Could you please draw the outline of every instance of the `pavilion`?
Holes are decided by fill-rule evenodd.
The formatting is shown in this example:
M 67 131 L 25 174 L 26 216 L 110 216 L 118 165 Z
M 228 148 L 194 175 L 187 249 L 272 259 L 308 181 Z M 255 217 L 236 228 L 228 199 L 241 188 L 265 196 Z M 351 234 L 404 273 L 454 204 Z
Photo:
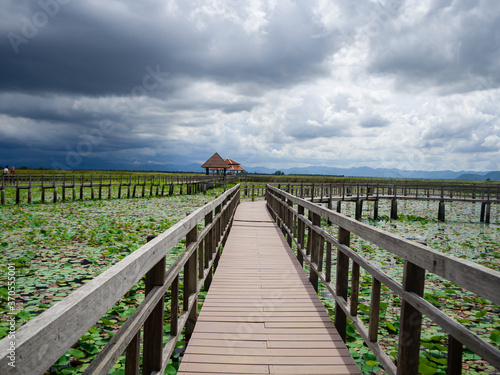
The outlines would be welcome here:
M 245 169 L 241 167 L 240 163 L 237 162 L 229 158 L 227 158 L 223 160 L 229 165 L 228 172 L 235 174 L 242 174 L 245 170 Z
M 224 172 L 224 177 L 226 174 L 226 172 L 230 167 L 218 153 L 216 151 L 201 167 L 206 169 L 206 175 L 209 175 L 209 170 L 214 170 L 218 171 L 223 170 Z

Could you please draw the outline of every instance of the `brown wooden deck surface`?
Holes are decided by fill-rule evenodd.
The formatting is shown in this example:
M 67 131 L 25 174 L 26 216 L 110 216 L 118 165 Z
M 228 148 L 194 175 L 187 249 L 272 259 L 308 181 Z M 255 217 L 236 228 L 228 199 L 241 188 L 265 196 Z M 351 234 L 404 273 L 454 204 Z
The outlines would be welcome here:
M 264 202 L 240 203 L 217 270 L 177 374 L 361 374 L 337 332 L 328 314 L 280 231 L 269 215 Z

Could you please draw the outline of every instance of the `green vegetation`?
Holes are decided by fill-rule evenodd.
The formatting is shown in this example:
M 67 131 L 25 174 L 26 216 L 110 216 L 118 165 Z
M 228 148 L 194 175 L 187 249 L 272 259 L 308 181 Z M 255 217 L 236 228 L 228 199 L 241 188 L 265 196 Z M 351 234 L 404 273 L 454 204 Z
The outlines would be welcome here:
M 459 202 L 447 203 L 447 223 L 440 223 L 435 217 L 437 210 L 437 203 L 430 203 L 423 201 L 405 201 L 401 206 L 399 220 L 391 220 L 385 214 L 375 221 L 370 219 L 372 207 L 366 204 L 362 221 L 417 242 L 423 243 L 435 249 L 485 266 L 496 270 L 500 269 L 500 231 L 498 205 L 495 205 L 494 223 L 489 225 L 478 223 L 479 203 Z M 495 305 L 464 289 L 435 275 L 426 273 L 425 299 L 488 342 L 500 349 L 500 306 Z M 419 370 L 421 374 L 446 374 L 448 336 L 443 330 L 428 319 L 424 319 L 422 334 L 422 346 Z M 379 340 L 389 357 L 396 359 L 399 328 L 400 298 L 386 287 L 382 286 L 381 308 L 379 326 Z M 403 260 L 396 256 L 352 234 L 351 247 L 368 259 L 395 280 L 402 282 Z M 352 324 L 348 330 L 348 345 L 351 353 L 360 366 L 364 374 L 383 374 L 380 364 L 364 343 Z M 358 314 L 359 318 L 368 326 L 372 278 L 370 274 L 361 269 Z M 468 349 L 464 350 L 464 374 L 497 374 L 496 370 Z M 335 304 L 323 288 L 323 301 L 328 310 L 333 312 Z M 354 203 L 344 202 L 342 212 L 354 218 Z M 389 202 L 380 202 L 380 212 L 390 212 Z M 335 237 L 337 228 L 332 226 L 329 230 Z
M 172 197 L 150 197 L 134 199 L 90 200 L 90 193 L 87 188 L 83 201 L 52 204 L 14 205 L 0 206 L 0 311 L 3 317 L 0 323 L 0 338 L 6 336 L 9 326 L 6 318 L 8 292 L 5 280 L 9 264 L 14 264 L 16 272 L 16 327 L 20 326 L 58 302 L 74 290 L 117 262 L 145 243 L 147 235 L 159 234 L 197 208 L 222 193 L 221 189 L 211 190 L 205 195 L 180 195 L 177 190 Z M 380 217 L 375 221 L 369 219 L 372 208 L 371 203 L 365 202 L 362 220 L 380 228 L 428 245 L 436 249 L 498 270 L 500 261 L 500 234 L 498 205 L 493 205 L 491 225 L 478 224 L 480 203 L 446 203 L 446 223 L 437 222 L 437 203 L 402 201 L 399 208 L 399 220 L 390 220 L 387 214 L 390 210 L 388 201 L 381 201 L 379 207 Z M 440 278 L 429 276 L 426 281 L 426 299 L 494 345 L 500 348 L 500 308 Z M 128 293 L 58 361 L 47 374 L 76 374 L 82 372 L 144 297 L 144 285 L 141 281 Z M 421 374 L 443 374 L 446 363 L 446 338 L 443 332 L 429 321 L 424 321 L 420 370 Z M 383 287 L 379 336 L 389 355 L 395 358 L 397 353 L 399 297 Z M 402 260 L 358 238 L 352 238 L 352 247 L 377 264 L 392 277 L 401 280 Z M 365 374 L 384 372 L 351 326 L 348 330 L 348 342 L 351 353 Z M 360 318 L 366 322 L 369 312 L 371 277 L 362 271 L 360 282 Z M 464 353 L 468 374 L 495 373 L 469 350 Z M 166 373 L 175 374 L 184 344 L 181 340 Z M 344 202 L 343 213 L 354 216 L 354 203 Z M 168 261 L 171 265 L 183 248 L 180 244 L 169 255 Z M 283 183 L 297 177 L 284 176 L 262 176 Z M 111 373 L 117 375 L 123 374 L 123 356 Z M 332 300 L 323 294 L 323 300 L 330 311 L 333 307 Z M 165 315 L 165 331 L 169 329 L 169 315 Z M 242 199 L 251 200 L 251 189 L 245 199 L 242 191 Z M 341 177 L 331 177 L 331 181 L 342 181 Z M 264 180 L 259 182 L 259 187 L 265 187 Z M 331 233 L 336 235 L 336 229 L 332 226 Z M 312 181 L 310 176 L 302 178 Z
M 15 308 L 16 328 L 43 312 L 84 284 L 144 244 L 147 236 L 160 234 L 185 216 L 223 192 L 217 188 L 204 195 L 174 195 L 170 197 L 149 197 L 138 199 L 88 200 L 67 203 L 0 206 L 0 314 L 2 318 L 0 325 L 0 338 L 6 336 L 10 328 L 6 313 L 11 310 L 7 302 L 8 291 L 6 281 L 8 265 L 15 265 Z M 128 316 L 144 298 L 144 285 L 141 281 L 128 293 L 55 364 L 47 374 L 76 374 L 82 372 Z M 169 253 L 167 263 L 171 265 L 184 249 L 182 242 Z M 177 349 L 168 373 L 175 373 L 176 363 L 181 351 Z M 123 356 L 112 373 L 116 375 L 122 374 Z M 165 330 L 169 327 L 169 317 L 166 313 Z M 184 345 L 181 340 L 178 346 Z

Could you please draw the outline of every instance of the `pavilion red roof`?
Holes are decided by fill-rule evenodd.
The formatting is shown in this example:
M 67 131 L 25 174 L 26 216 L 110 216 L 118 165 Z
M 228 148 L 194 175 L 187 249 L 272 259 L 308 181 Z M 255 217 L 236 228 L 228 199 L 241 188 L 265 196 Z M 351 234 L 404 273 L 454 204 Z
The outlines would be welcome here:
M 224 159 L 224 161 L 229 165 L 238 165 L 238 166 L 241 164 L 229 158 Z

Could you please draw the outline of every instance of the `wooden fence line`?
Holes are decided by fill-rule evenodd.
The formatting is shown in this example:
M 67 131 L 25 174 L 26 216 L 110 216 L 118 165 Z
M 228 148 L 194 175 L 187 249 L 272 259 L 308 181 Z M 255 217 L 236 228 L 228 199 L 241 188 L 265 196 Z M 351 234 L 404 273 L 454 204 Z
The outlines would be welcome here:
M 379 200 L 386 199 L 391 201 L 390 218 L 398 219 L 398 200 L 416 200 L 439 201 L 437 220 L 445 222 L 445 202 L 451 202 L 455 201 L 481 203 L 480 222 L 490 223 L 491 203 L 500 203 L 500 184 L 449 185 L 397 184 L 365 183 L 312 183 L 290 184 L 271 184 L 296 196 L 318 203 L 328 203 L 328 208 L 332 208 L 333 202 L 337 202 L 337 212 L 341 212 L 341 201 L 351 201 L 356 203 L 355 217 L 358 221 L 361 217 L 362 209 L 364 200 L 374 202 L 373 220 L 377 219 L 379 212 Z
M 279 186 L 288 192 L 303 198 L 308 197 L 312 197 L 318 199 L 327 199 L 330 194 L 337 197 L 341 197 L 345 200 L 366 199 L 366 200 L 375 199 L 381 197 L 393 197 L 403 199 L 412 199 L 458 201 L 464 200 L 487 201 L 500 201 L 500 184 L 496 183 L 467 185 L 455 184 L 448 185 L 444 184 L 439 185 L 418 183 L 414 184 L 403 183 L 399 184 L 367 183 L 280 183 L 282 184 L 273 183 L 272 186 Z
M 159 175 L 42 175 L 22 175 L 6 176 L 2 175 L 2 179 L 0 187 L 0 201 L 2 205 L 6 205 L 6 190 L 15 188 L 15 203 L 19 205 L 21 198 L 21 191 L 27 190 L 27 203 L 32 204 L 32 197 L 34 189 L 40 189 L 42 203 L 46 202 L 46 190 L 53 190 L 53 203 L 58 201 L 58 190 L 61 190 L 63 202 L 67 200 L 67 189 L 71 192 L 73 201 L 77 200 L 77 189 L 79 189 L 79 199 L 84 200 L 84 190 L 90 190 L 90 199 L 112 199 L 112 187 L 119 187 L 115 198 L 122 199 L 122 189 L 128 198 L 138 196 L 145 197 L 148 190 L 149 196 L 155 196 L 173 195 L 175 186 L 179 186 L 181 196 L 184 191 L 188 194 L 203 192 L 212 187 L 236 180 L 237 176 L 226 176 L 225 180 L 223 176 L 181 176 Z
M 290 244 L 294 242 L 297 248 L 297 256 L 300 262 L 309 264 L 310 279 L 317 290 L 319 280 L 323 283 L 335 299 L 335 323 L 345 342 L 347 318 L 351 321 L 365 342 L 389 374 L 408 375 L 418 375 L 422 315 L 425 315 L 449 334 L 448 359 L 448 374 L 460 373 L 464 345 L 500 370 L 500 351 L 430 303 L 423 298 L 426 270 L 461 286 L 500 306 L 500 272 L 435 250 L 365 224 L 268 185 L 266 195 L 269 210 L 277 221 Z M 401 297 L 401 312 L 397 367 L 378 343 L 379 309 L 381 283 Z M 404 259 L 403 283 L 399 283 L 349 247 L 351 233 L 360 237 Z M 358 306 L 359 272 L 360 266 L 372 276 L 371 308 L 368 329 L 357 316 Z M 338 226 L 338 238 L 334 237 L 321 228 L 322 218 Z M 331 259 L 335 250 L 337 257 L 337 275 L 331 275 Z M 349 264 L 352 263 L 351 297 L 348 303 Z
M 100 375 L 109 371 L 122 354 L 126 353 L 126 375 L 139 375 L 139 358 L 141 338 L 141 329 L 144 325 L 143 346 L 143 374 L 162 374 L 184 327 L 188 338 L 196 321 L 198 294 L 203 285 L 208 287 L 221 249 L 227 237 L 240 196 L 240 186 L 237 185 L 176 224 L 68 296 L 46 311 L 15 331 L 15 367 L 8 366 L 12 338 L 6 337 L 0 341 L 0 367 L 4 375 L 42 374 L 51 366 L 123 296 L 145 275 L 146 279 L 146 297 L 136 310 L 116 333 L 83 373 Z M 163 346 L 163 327 L 164 297 L 170 287 L 171 291 L 171 327 L 167 343 Z M 185 237 L 186 249 L 169 269 L 165 269 L 166 256 Z M 178 315 L 179 299 L 179 279 L 183 271 L 183 311 Z M 197 229 L 204 222 L 203 230 Z

